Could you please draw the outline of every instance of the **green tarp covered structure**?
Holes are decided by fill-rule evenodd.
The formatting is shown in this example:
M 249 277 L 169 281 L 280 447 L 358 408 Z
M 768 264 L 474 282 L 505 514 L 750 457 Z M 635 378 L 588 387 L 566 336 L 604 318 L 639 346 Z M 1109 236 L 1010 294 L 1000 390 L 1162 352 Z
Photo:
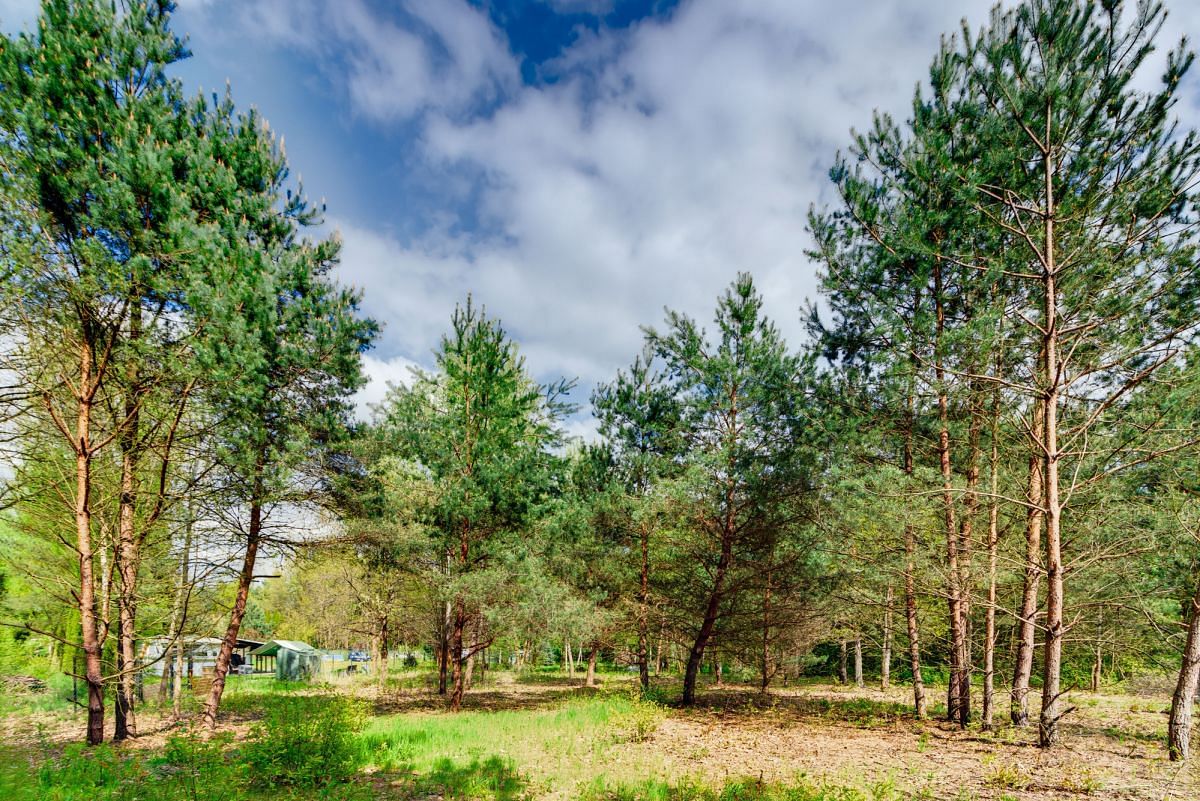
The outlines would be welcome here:
M 318 674 L 321 666 L 321 656 L 318 650 L 304 642 L 284 640 L 270 640 L 249 653 L 252 658 L 274 658 L 276 679 L 293 681 L 307 680 Z

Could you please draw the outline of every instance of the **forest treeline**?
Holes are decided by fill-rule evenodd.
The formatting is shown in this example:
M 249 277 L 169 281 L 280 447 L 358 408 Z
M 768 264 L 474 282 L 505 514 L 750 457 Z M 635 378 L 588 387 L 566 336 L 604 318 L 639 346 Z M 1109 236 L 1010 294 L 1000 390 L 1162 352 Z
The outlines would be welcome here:
M 370 642 L 382 681 L 390 652 L 424 647 L 437 658 L 440 691 L 456 711 L 474 674 L 487 663 L 526 664 L 549 645 L 592 680 L 598 661 L 635 669 L 645 690 L 657 673 L 682 676 L 681 704 L 696 703 L 702 675 L 752 674 L 762 690 L 826 664 L 909 685 L 917 718 L 941 708 L 961 726 L 1036 725 L 1043 747 L 1059 742 L 1071 690 L 1150 672 L 1175 679 L 1168 745 L 1172 759 L 1186 758 L 1200 670 L 1200 528 L 1197 213 L 1200 143 L 1174 116 L 1191 51 L 1155 51 L 1165 12 L 1158 4 L 1029 0 L 945 39 L 903 122 L 878 112 L 831 162 L 835 202 L 808 215 L 813 251 L 795 269 L 819 268 L 820 300 L 804 309 L 811 335 L 798 349 L 783 340 L 749 274 L 735 277 L 706 324 L 675 310 L 644 330 L 643 350 L 590 397 L 600 436 L 586 444 L 566 437 L 572 383 L 538 383 L 502 324 L 467 297 L 454 313 L 429 371 L 416 371 L 358 422 L 351 401 L 379 326 L 359 312 L 360 295 L 334 281 L 339 242 L 290 175 L 281 139 L 230 96 L 188 97 L 168 71 L 187 51 L 170 27 L 170 2 L 44 2 L 36 33 L 0 39 L 0 358 L 4 499 L 3 621 L 15 643 L 47 648 L 87 685 L 88 743 L 101 742 L 110 705 L 118 739 L 133 735 L 148 639 L 224 635 L 202 721 L 214 728 L 236 640 L 244 631 L 349 646 Z M 263 582 L 264 560 L 283 557 L 286 575 Z

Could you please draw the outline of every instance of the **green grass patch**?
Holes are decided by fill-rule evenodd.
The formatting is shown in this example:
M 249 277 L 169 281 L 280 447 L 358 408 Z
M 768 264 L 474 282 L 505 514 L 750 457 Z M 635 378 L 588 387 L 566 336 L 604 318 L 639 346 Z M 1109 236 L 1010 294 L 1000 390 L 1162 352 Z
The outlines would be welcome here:
M 571 699 L 556 707 L 548 709 L 465 712 L 457 714 L 392 715 L 371 719 L 358 740 L 363 762 L 377 769 L 429 772 L 446 759 L 463 764 L 485 761 L 494 756 L 516 760 L 523 765 L 535 762 L 548 753 L 569 757 L 583 751 L 591 753 L 612 743 L 622 727 L 628 726 L 630 740 L 640 733 L 644 737 L 649 724 L 645 722 L 647 704 L 627 696 L 601 694 L 585 698 Z
M 246 782 L 245 765 L 231 757 L 226 739 L 205 743 L 191 736 L 173 738 L 160 754 L 125 753 L 106 744 L 92 748 L 77 744 L 69 746 L 56 756 L 37 760 L 13 750 L 0 751 L 0 789 L 6 801 L 269 801 L 365 801 L 381 797 L 363 782 L 343 783 L 317 788 L 278 787 L 261 790 Z

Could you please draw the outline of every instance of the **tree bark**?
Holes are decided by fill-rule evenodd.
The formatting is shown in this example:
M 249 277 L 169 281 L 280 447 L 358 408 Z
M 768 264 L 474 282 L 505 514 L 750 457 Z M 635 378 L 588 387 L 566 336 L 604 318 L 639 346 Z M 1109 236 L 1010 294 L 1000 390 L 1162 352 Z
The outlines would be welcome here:
M 438 653 L 438 695 L 446 695 L 448 690 L 448 680 L 451 649 L 450 640 L 451 606 L 450 601 L 446 601 L 440 614 Z
M 701 627 L 689 652 L 685 672 L 682 702 L 684 706 L 694 705 L 696 686 L 699 670 L 705 649 L 714 630 L 723 597 L 725 580 L 732 561 L 732 503 L 729 501 L 726 521 L 722 531 L 721 552 L 714 576 L 714 583 L 707 602 Z
M 996 617 L 999 501 L 998 492 L 999 452 L 998 434 L 999 420 L 999 393 L 997 389 L 993 395 L 990 457 L 989 464 L 991 499 L 989 503 L 987 540 L 988 566 L 987 606 L 985 612 L 984 658 L 984 681 L 982 711 L 982 725 L 985 730 L 992 730 L 994 723 L 994 696 Z
M 185 659 L 183 642 L 177 640 L 174 655 L 174 666 L 172 678 L 172 703 L 173 709 L 172 713 L 175 720 L 182 720 L 182 691 L 184 675 Z
M 212 682 L 202 716 L 202 726 L 210 732 L 215 731 L 220 703 L 225 686 L 231 660 L 247 605 L 249 592 L 254 578 L 254 569 L 261 538 L 262 520 L 263 477 L 265 454 L 260 454 L 256 467 L 250 504 L 246 551 L 243 558 L 243 565 L 239 574 L 238 585 L 228 627 L 222 640 L 215 666 Z
M 959 554 L 959 611 L 961 635 L 961 652 L 958 657 L 960 698 L 958 723 L 965 729 L 969 724 L 971 716 L 971 677 L 973 666 L 971 627 L 973 538 L 975 517 L 979 508 L 978 488 L 980 473 L 982 410 L 978 402 L 977 386 L 972 386 L 968 443 L 969 459 L 963 503 L 963 511 L 960 521 L 958 550 Z
M 76 530 L 76 547 L 79 559 L 80 590 L 78 598 L 87 695 L 87 721 L 86 740 L 89 745 L 99 745 L 104 739 L 104 682 L 102 664 L 102 652 L 103 642 L 98 625 L 90 501 L 92 452 L 91 425 L 96 384 L 94 355 L 90 344 L 85 340 L 80 349 L 79 385 L 77 399 L 77 416 L 74 442 L 76 469 L 76 482 L 74 504 L 74 515 Z
M 881 689 L 888 690 L 890 683 L 890 673 L 892 656 L 893 634 L 893 608 L 894 596 L 892 584 L 888 583 L 886 591 L 883 623 L 881 656 L 880 681 Z
M 649 634 L 648 630 L 649 622 L 649 528 L 644 520 L 640 524 L 640 541 L 641 557 L 638 618 L 638 658 L 639 676 L 642 692 L 648 691 L 650 685 L 649 672 Z
M 1059 476 L 1058 417 L 1060 382 L 1058 358 L 1057 301 L 1054 222 L 1055 208 L 1053 189 L 1054 162 L 1052 152 L 1047 151 L 1045 158 L 1046 204 L 1045 227 L 1046 257 L 1044 280 L 1045 354 L 1044 438 L 1046 571 L 1047 575 L 1046 640 L 1044 649 L 1042 707 L 1039 723 L 1039 744 L 1043 747 L 1053 746 L 1059 739 L 1058 723 L 1065 712 L 1060 705 L 1061 667 L 1063 636 L 1063 568 L 1061 558 L 1061 510 Z
M 862 640 L 861 635 L 857 635 L 854 642 L 855 646 L 854 651 L 854 667 L 855 683 L 856 687 L 860 688 L 864 687 L 863 666 L 862 655 L 863 657 Z
M 1027 486 L 1026 544 L 1024 581 L 1021 608 L 1019 614 L 1011 698 L 1010 719 L 1015 726 L 1026 726 L 1029 722 L 1028 697 L 1035 645 L 1039 584 L 1042 572 L 1040 567 L 1041 535 L 1044 521 L 1043 462 L 1040 453 L 1042 444 L 1044 420 L 1041 399 L 1033 408 L 1031 432 L 1033 443 L 1029 463 L 1029 474 Z
M 118 542 L 115 555 L 117 572 L 120 579 L 120 590 L 117 597 L 118 609 L 118 678 L 114 709 L 114 740 L 120 741 L 137 734 L 134 717 L 135 673 L 137 662 L 135 651 L 136 627 L 137 585 L 140 557 L 140 543 L 136 528 L 136 508 L 138 499 L 139 427 L 140 379 L 136 357 L 127 369 L 122 419 L 119 424 L 118 440 L 121 452 L 121 471 L 118 522 Z M 136 344 L 142 336 L 140 297 L 135 292 L 129 311 L 129 341 Z
M 127 696 L 124 685 L 126 677 L 132 677 L 132 663 L 126 662 L 126 655 L 124 647 L 125 627 L 124 611 L 118 600 L 117 643 L 115 651 L 115 676 L 117 685 L 114 695 L 114 725 L 113 742 L 119 742 L 128 738 L 130 734 L 129 728 L 130 724 L 132 688 Z
M 450 695 L 448 703 L 450 711 L 455 712 L 460 711 L 464 694 L 464 660 L 462 655 L 464 647 L 464 634 L 467 623 L 467 616 L 462 600 L 455 600 L 450 637 L 450 647 L 448 656 L 451 666 L 451 672 Z
M 378 638 L 378 644 L 377 648 L 379 656 L 377 672 L 378 673 L 377 680 L 381 688 L 385 688 L 388 680 L 390 651 L 388 642 L 390 634 L 388 617 L 385 616 L 380 619 Z
M 1172 699 L 1168 728 L 1168 752 L 1171 761 L 1183 761 L 1189 758 L 1194 699 L 1200 684 L 1200 613 L 1200 582 L 1190 603 L 1190 619 L 1188 623 L 1187 636 L 1176 686 Z
M 909 644 L 909 658 L 912 680 L 914 707 L 914 714 L 917 719 L 924 719 L 927 714 L 925 694 L 921 669 L 919 625 L 915 585 L 916 534 L 914 525 L 906 522 L 904 530 L 905 563 L 904 578 L 906 625 Z M 913 431 L 915 414 L 914 405 L 914 394 L 911 388 L 908 394 L 908 418 L 904 434 L 903 465 L 905 475 L 910 481 L 915 471 L 913 451 Z
M 464 690 L 470 690 L 472 686 L 476 660 L 476 656 L 474 650 L 472 649 L 465 661 L 464 673 L 463 680 Z
M 947 720 L 961 722 L 964 699 L 962 656 L 964 652 L 963 618 L 961 612 L 961 599 L 959 555 L 959 533 L 956 521 L 949 433 L 949 404 L 942 350 L 942 343 L 945 324 L 945 311 L 943 295 L 942 268 L 940 260 L 935 260 L 933 273 L 936 328 L 935 375 L 939 421 L 938 452 L 942 484 L 943 517 L 946 538 L 947 600 L 951 648 L 951 666 L 947 697 Z
M 761 683 L 760 690 L 763 694 L 767 693 L 772 674 L 770 652 L 771 602 L 771 581 L 772 573 L 769 568 L 766 572 L 763 602 L 763 621 L 761 655 Z
M 842 639 L 839 644 L 838 682 L 843 685 L 848 684 L 848 655 L 847 642 Z
M 162 676 L 159 695 L 161 701 L 165 701 L 169 678 L 173 689 L 172 698 L 175 716 L 177 720 L 180 712 L 179 693 L 174 683 L 179 679 L 173 670 L 168 677 L 168 667 L 174 662 L 181 662 L 181 638 L 187 611 L 188 594 L 190 587 L 190 556 L 194 526 L 193 512 L 190 502 L 185 509 L 186 516 L 183 540 L 168 632 L 168 648 L 174 648 L 173 652 L 164 654 Z
M 596 686 L 596 667 L 599 648 L 597 644 L 593 643 L 590 647 L 588 652 L 587 669 L 585 681 L 585 686 L 590 688 Z

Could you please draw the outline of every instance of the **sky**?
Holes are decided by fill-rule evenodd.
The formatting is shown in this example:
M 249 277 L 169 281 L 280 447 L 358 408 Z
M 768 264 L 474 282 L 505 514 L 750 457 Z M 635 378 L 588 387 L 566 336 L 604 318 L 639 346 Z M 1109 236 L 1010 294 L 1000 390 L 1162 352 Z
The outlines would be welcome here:
M 365 312 L 384 324 L 381 337 L 364 362 L 372 383 L 358 397 L 364 411 L 414 364 L 427 367 L 454 307 L 470 294 L 503 322 L 539 380 L 578 379 L 574 400 L 582 406 L 568 428 L 583 437 L 596 431 L 587 411 L 590 389 L 630 363 L 642 346 L 641 326 L 661 323 L 666 306 L 708 322 L 718 295 L 741 270 L 752 273 L 775 322 L 794 347 L 804 340 L 801 307 L 816 295 L 817 269 L 808 258 L 807 210 L 833 201 L 827 169 L 878 108 L 903 119 L 943 35 L 986 22 L 991 1 L 962 0 L 389 0 L 180 0 L 173 27 L 187 37 L 193 56 L 172 70 L 190 91 L 223 91 L 228 82 L 240 107 L 255 106 L 284 138 L 290 163 L 310 196 L 327 201 L 327 223 L 345 239 L 339 280 L 363 290 Z M 1171 12 L 1159 44 L 1165 49 L 1185 34 L 1200 35 L 1200 3 L 1167 0 Z M 30 0 L 0 0 L 0 29 L 29 26 L 38 5 Z M 1179 111 L 1186 124 L 1200 124 L 1200 88 L 1192 75 Z

